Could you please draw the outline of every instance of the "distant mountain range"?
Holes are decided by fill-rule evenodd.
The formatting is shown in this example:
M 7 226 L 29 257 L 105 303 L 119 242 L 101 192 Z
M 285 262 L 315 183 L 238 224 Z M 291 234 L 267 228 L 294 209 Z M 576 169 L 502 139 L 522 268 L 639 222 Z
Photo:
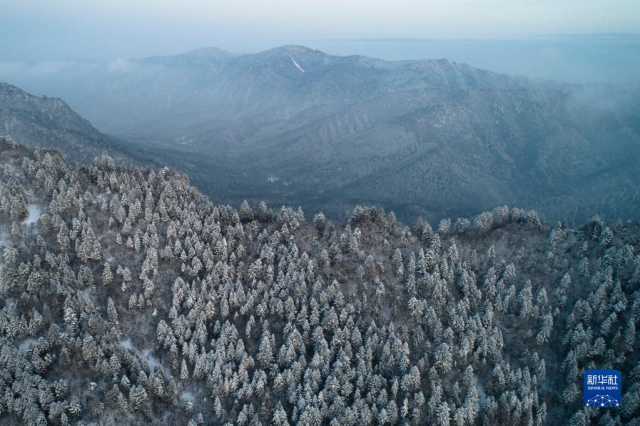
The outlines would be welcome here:
M 391 208 L 406 219 L 422 215 L 434 220 L 447 216 L 468 215 L 503 203 L 538 209 L 549 218 L 581 221 L 597 213 L 620 218 L 637 218 L 640 210 L 640 165 L 640 95 L 629 88 L 593 87 L 534 81 L 485 71 L 445 60 L 386 61 L 359 56 L 334 56 L 300 46 L 286 46 L 254 54 L 236 55 L 214 48 L 198 50 L 181 55 L 117 61 L 106 67 L 72 67 L 48 76 L 82 113 L 108 132 L 125 139 L 148 158 L 186 170 L 198 186 L 215 197 L 237 203 L 244 199 L 266 199 L 275 204 L 297 204 L 339 215 L 359 202 Z

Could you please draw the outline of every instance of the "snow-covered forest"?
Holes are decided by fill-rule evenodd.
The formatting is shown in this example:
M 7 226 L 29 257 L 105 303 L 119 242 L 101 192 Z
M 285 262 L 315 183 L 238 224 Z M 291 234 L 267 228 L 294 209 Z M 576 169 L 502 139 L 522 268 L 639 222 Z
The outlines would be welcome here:
M 0 152 L 0 424 L 30 424 L 312 425 L 421 424 L 449 425 L 640 424 L 640 352 L 636 329 L 640 314 L 640 226 L 608 223 L 596 218 L 578 229 L 543 222 L 535 212 L 501 206 L 477 216 L 406 225 L 383 210 L 357 206 L 346 223 L 335 223 L 322 214 L 288 207 L 243 203 L 238 209 L 214 203 L 190 185 L 188 178 L 168 169 L 126 169 L 105 155 L 84 166 L 69 165 L 55 152 L 39 151 L 2 140 Z M 583 408 L 580 373 L 587 368 L 614 368 L 624 372 L 624 405 L 618 410 Z

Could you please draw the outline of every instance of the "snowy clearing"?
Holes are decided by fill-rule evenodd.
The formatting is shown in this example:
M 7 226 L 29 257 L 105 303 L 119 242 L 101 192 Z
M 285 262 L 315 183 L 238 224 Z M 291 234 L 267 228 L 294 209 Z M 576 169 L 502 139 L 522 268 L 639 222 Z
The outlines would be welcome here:
M 36 223 L 40 217 L 42 213 L 42 209 L 39 205 L 32 204 L 32 205 L 27 206 L 28 212 L 27 218 L 23 221 L 23 224 L 27 225 L 31 225 Z

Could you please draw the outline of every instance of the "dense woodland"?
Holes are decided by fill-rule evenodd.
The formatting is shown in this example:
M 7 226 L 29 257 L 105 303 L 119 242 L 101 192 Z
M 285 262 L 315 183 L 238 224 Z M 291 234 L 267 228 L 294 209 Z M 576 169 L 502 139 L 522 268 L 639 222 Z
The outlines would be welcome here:
M 445 425 L 640 424 L 640 344 L 636 329 L 640 315 L 640 226 L 629 224 L 608 224 L 597 218 L 577 229 L 543 223 L 535 212 L 502 207 L 472 217 L 406 226 L 381 209 L 357 207 L 345 224 L 333 223 L 321 213 L 307 215 L 300 209 L 244 203 L 237 209 L 212 202 L 190 185 L 188 178 L 168 169 L 126 169 L 104 155 L 91 164 L 69 165 L 55 152 L 33 150 L 5 140 L 0 143 L 0 425 L 133 424 L 212 425 L 315 425 L 426 424 Z M 585 368 L 616 368 L 624 374 L 624 400 L 621 409 L 598 410 L 582 408 L 581 373 Z

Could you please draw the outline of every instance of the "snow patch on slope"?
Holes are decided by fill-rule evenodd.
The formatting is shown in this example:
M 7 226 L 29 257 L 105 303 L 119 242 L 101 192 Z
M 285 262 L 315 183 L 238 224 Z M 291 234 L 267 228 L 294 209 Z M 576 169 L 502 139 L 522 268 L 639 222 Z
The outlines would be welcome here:
M 123 339 L 125 340 L 120 341 L 120 346 L 128 350 L 136 351 L 136 349 L 134 348 L 130 338 Z
M 126 350 L 133 352 L 146 362 L 150 370 L 160 370 L 165 371 L 164 367 L 163 367 L 159 361 L 152 353 L 152 349 L 145 349 L 141 351 L 136 347 L 133 344 L 130 338 L 126 338 L 119 342 L 120 346 Z
M 300 72 L 305 73 L 305 71 L 302 67 L 293 57 L 289 56 L 293 64 Z
M 23 224 L 27 225 L 31 225 L 36 223 L 40 217 L 42 213 L 42 209 L 38 206 L 34 204 L 27 206 L 28 212 L 27 218 L 23 221 Z
M 162 369 L 162 367 L 160 363 L 157 358 L 153 355 L 152 354 L 150 349 L 147 349 L 142 352 L 143 357 L 147 362 L 151 370 Z
M 18 349 L 19 352 L 27 352 L 31 350 L 38 342 L 38 340 L 34 338 L 28 338 L 23 341 L 23 342 L 19 344 Z

